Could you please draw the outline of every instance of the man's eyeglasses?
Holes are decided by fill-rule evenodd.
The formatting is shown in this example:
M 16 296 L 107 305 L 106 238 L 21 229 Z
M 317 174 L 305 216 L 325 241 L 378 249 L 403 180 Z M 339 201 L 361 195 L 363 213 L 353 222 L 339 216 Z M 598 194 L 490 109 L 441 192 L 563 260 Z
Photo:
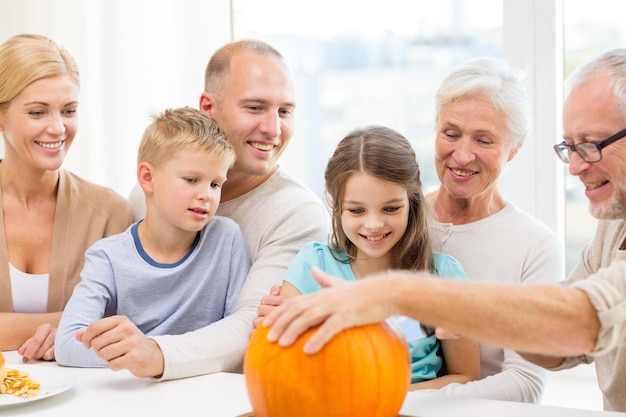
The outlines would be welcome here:
M 572 145 L 567 144 L 564 142 L 558 144 L 553 147 L 560 160 L 566 164 L 570 163 L 570 154 L 573 152 L 577 152 L 582 159 L 587 162 L 595 162 L 600 161 L 602 157 L 601 150 L 607 146 L 626 136 L 626 129 L 625 129 L 600 142 L 584 142 Z

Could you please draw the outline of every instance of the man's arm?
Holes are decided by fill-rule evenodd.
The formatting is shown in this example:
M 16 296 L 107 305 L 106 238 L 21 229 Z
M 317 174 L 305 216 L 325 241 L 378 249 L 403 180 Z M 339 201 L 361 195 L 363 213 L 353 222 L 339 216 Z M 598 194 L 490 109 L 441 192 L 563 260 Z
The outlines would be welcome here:
M 543 367 L 546 368 L 555 368 L 562 364 L 566 357 L 560 355 L 554 356 L 538 354 L 519 352 L 522 357 L 528 361 Z
M 252 327 L 252 320 L 256 315 L 256 311 L 260 298 L 275 283 L 272 278 L 273 274 L 261 274 L 259 270 L 263 265 L 257 261 L 252 267 L 241 291 L 238 304 L 234 312 L 220 320 L 200 329 L 180 335 L 164 335 L 152 337 L 159 346 L 164 358 L 164 367 L 161 378 L 163 380 L 175 379 L 217 372 L 241 372 L 243 359 Z
M 581 290 L 553 285 L 541 285 L 521 287 L 470 283 L 434 279 L 426 274 L 392 271 L 352 284 L 342 285 L 305 296 L 293 298 L 270 314 L 264 323 L 274 326 L 268 336 L 284 345 L 291 345 L 301 333 L 315 324 L 325 322 L 304 347 L 308 353 L 316 352 L 334 335 L 345 328 L 381 321 L 394 313 L 412 317 L 428 325 L 442 327 L 474 339 L 520 351 L 548 355 L 563 356 L 578 355 L 593 350 L 600 327 L 596 311 L 585 293 Z M 322 281 L 330 278 L 317 269 L 313 274 Z
M 253 263 L 241 292 L 236 310 L 229 316 L 198 330 L 181 335 L 153 337 L 162 350 L 165 364 L 161 380 L 182 378 L 197 375 L 224 371 L 231 372 L 241 372 L 249 337 L 261 298 L 267 295 L 273 286 L 281 283 L 292 260 L 299 250 L 309 241 L 326 239 L 328 229 L 322 203 L 309 201 L 284 206 L 279 210 L 273 210 L 273 217 L 264 211 L 257 216 L 249 215 L 245 224 L 240 220 L 239 224 L 247 241 L 252 236 L 260 236 L 260 240 L 251 239 L 252 243 L 248 243 Z M 276 192 L 271 195 L 276 198 Z

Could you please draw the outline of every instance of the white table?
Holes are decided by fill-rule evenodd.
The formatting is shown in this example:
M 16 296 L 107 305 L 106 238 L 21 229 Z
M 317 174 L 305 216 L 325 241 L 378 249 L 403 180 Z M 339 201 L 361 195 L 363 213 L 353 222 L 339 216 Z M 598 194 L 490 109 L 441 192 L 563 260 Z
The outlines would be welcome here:
M 158 382 L 148 379 L 140 379 L 127 372 L 114 372 L 108 369 L 63 368 L 54 363 L 41 362 L 31 366 L 52 367 L 59 371 L 73 374 L 77 380 L 70 390 L 48 398 L 15 406 L 0 408 L 0 417 L 36 416 L 49 417 L 98 416 L 115 417 L 138 416 L 186 416 L 233 417 L 245 414 L 252 409 L 246 391 L 244 376 L 239 374 L 219 373 L 172 381 Z M 626 415 L 621 413 L 612 413 L 487 400 L 454 398 L 417 392 L 409 392 L 400 414 L 417 417 L 603 417 Z M 4 352 L 8 368 L 22 366 L 21 358 L 16 352 Z

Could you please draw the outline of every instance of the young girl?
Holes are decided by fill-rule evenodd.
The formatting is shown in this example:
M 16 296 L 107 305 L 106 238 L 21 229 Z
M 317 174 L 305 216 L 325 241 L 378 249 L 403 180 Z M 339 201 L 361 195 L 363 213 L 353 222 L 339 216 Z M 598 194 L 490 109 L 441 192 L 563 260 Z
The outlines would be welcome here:
M 451 256 L 432 252 L 428 229 L 428 207 L 421 189 L 420 173 L 415 154 L 409 142 L 400 134 L 390 128 L 374 126 L 352 132 L 339 143 L 327 166 L 325 173 L 327 203 L 332 214 L 332 234 L 329 244 L 314 241 L 305 245 L 291 263 L 279 294 L 286 297 L 318 291 L 320 287 L 311 276 L 310 269 L 315 265 L 326 272 L 350 281 L 390 269 L 425 270 L 446 277 L 465 279 L 465 274 L 458 262 Z M 427 332 L 416 320 L 394 315 L 391 319 L 399 325 L 407 339 L 412 361 L 412 389 L 439 388 L 452 382 L 463 383 L 479 378 L 478 344 L 467 339 L 445 340 L 440 342 L 431 331 Z

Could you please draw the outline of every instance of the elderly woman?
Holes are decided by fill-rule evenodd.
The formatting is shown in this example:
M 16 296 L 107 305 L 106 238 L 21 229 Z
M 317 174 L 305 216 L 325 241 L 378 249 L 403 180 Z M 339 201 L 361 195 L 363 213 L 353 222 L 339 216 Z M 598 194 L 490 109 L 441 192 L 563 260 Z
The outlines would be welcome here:
M 432 205 L 435 219 L 430 223 L 434 250 L 452 255 L 459 260 L 471 281 L 513 284 L 554 283 L 557 277 L 565 277 L 563 249 L 556 235 L 546 226 L 505 199 L 498 187 L 498 181 L 508 162 L 512 160 L 520 149 L 529 131 L 529 106 L 526 88 L 503 59 L 481 58 L 470 61 L 448 75 L 441 84 L 436 94 L 436 120 L 435 165 L 441 186 L 426 197 Z M 514 352 L 481 343 L 481 379 L 464 385 L 452 384 L 440 391 L 457 396 L 476 397 L 537 403 L 541 398 L 545 375 L 541 368 L 526 361 Z
M 130 206 L 123 197 L 109 189 L 90 183 L 60 168 L 76 134 L 78 118 L 79 74 L 75 61 L 67 52 L 45 37 L 24 34 L 12 37 L 0 45 L 0 129 L 4 142 L 4 156 L 0 163 L 0 303 L 0 350 L 17 350 L 26 359 L 54 359 L 53 341 L 61 313 L 79 279 L 86 249 L 100 238 L 123 231 L 131 222 Z

